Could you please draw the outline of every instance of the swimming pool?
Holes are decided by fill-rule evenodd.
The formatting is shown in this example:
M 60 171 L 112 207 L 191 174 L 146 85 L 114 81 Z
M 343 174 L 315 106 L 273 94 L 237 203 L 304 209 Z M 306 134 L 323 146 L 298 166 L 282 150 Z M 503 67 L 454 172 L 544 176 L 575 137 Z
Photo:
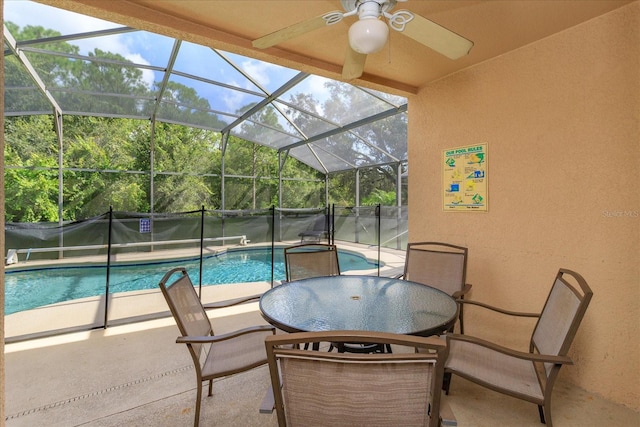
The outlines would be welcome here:
M 81 298 L 104 295 L 106 280 L 106 265 L 70 266 L 14 270 L 5 272 L 5 315 L 42 306 Z M 271 248 L 232 250 L 215 255 L 208 256 L 203 259 L 203 285 L 213 285 L 271 280 Z M 199 258 L 186 259 L 159 262 L 116 265 L 111 266 L 109 285 L 110 293 L 115 293 L 158 288 L 158 283 L 169 269 L 183 265 L 187 270 L 194 284 L 199 284 Z M 341 271 L 365 270 L 377 268 L 378 264 L 369 260 L 357 253 L 338 250 Z M 276 248 L 274 255 L 274 280 L 281 280 L 285 278 L 284 256 L 282 248 Z

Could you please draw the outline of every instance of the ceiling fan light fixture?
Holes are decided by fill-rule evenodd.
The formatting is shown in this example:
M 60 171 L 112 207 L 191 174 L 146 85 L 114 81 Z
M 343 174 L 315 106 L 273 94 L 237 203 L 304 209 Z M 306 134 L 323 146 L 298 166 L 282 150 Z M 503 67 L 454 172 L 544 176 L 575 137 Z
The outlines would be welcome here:
M 389 30 L 387 24 L 382 20 L 375 17 L 362 17 L 350 26 L 348 34 L 349 42 L 352 49 L 361 54 L 372 54 L 381 50 L 386 44 Z

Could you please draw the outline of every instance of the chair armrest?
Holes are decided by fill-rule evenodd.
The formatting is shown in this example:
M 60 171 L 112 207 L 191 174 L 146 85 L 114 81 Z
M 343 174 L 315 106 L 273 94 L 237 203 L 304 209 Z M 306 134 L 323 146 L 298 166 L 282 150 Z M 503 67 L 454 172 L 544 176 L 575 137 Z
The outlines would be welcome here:
M 515 350 L 492 343 L 488 341 L 466 335 L 456 334 L 446 334 L 445 337 L 447 342 L 447 346 L 450 346 L 450 341 L 463 341 L 484 347 L 510 356 L 535 362 L 551 363 L 556 364 L 565 364 L 572 365 L 573 363 L 572 359 L 567 356 L 549 355 L 525 352 Z
M 265 332 L 269 331 L 275 334 L 275 327 L 270 325 L 257 325 L 224 334 L 212 336 L 184 336 L 176 338 L 176 343 L 180 343 L 191 344 L 189 343 L 197 344 L 212 343 L 219 342 L 235 338 L 247 334 L 259 332 Z
M 488 309 L 497 312 L 507 315 L 523 317 L 538 317 L 541 315 L 538 313 L 534 313 L 518 312 L 506 310 L 476 301 L 465 300 L 457 297 L 456 302 L 463 304 L 473 305 Z
M 472 285 L 467 283 L 465 283 L 462 290 L 454 292 L 452 296 L 454 299 L 463 298 L 463 296 L 471 290 Z
M 215 309 L 229 307 L 245 303 L 251 302 L 255 302 L 259 300 L 262 294 L 257 294 L 255 295 L 247 296 L 234 299 L 221 301 L 212 303 L 204 304 L 203 307 L 205 310 L 210 309 Z

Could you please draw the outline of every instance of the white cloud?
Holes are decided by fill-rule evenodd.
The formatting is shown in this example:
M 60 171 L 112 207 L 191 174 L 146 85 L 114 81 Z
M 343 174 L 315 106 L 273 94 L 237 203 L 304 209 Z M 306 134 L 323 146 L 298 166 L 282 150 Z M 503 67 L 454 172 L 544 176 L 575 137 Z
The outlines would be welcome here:
M 95 18 L 83 15 L 25 0 L 5 0 L 4 5 L 4 20 L 13 22 L 21 27 L 28 25 L 38 25 L 55 30 L 64 35 L 82 32 L 94 31 L 117 27 L 119 25 Z
M 19 0 L 5 0 L 4 20 L 13 22 L 22 28 L 29 25 L 34 26 L 39 26 L 57 31 L 63 35 L 75 34 L 96 31 L 121 27 L 122 25 L 52 7 L 29 1 Z M 151 64 L 139 53 L 132 51 L 126 37 L 130 35 L 126 33 L 108 36 L 96 37 L 69 41 L 68 43 L 78 46 L 81 54 L 85 55 L 97 49 L 107 52 L 116 53 L 136 63 L 146 65 Z M 150 87 L 155 80 L 153 70 L 143 70 L 143 79 Z
M 246 105 L 246 96 L 244 93 L 237 91 L 225 91 L 225 95 L 222 97 L 224 104 L 229 112 L 235 113 L 238 109 Z M 237 85 L 234 81 L 231 85 Z
M 277 67 L 271 64 L 264 62 L 250 59 L 246 57 L 246 60 L 242 62 L 241 67 L 243 71 L 254 79 L 263 87 L 267 87 L 271 81 L 269 73 L 277 71 Z M 246 89 L 254 89 L 248 82 Z
M 152 87 L 155 80 L 155 75 L 153 71 L 148 69 L 142 69 L 143 79 L 147 86 Z M 139 54 L 135 53 L 133 54 L 129 54 L 124 57 L 136 64 L 147 65 L 151 64 Z
M 303 86 L 299 88 L 306 93 L 310 93 L 317 100 L 323 102 L 329 98 L 330 98 L 330 93 L 325 85 L 329 80 L 323 77 L 317 76 L 310 76 L 303 82 Z

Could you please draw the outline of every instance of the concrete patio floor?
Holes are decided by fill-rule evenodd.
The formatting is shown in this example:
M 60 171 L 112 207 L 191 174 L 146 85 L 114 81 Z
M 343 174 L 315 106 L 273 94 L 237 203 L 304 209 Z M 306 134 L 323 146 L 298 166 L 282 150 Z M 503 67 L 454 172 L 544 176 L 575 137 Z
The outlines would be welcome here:
M 171 318 L 139 323 L 6 345 L 6 426 L 189 426 L 193 424 L 196 380 L 190 357 L 185 347 L 174 343 L 179 331 Z M 259 407 L 269 385 L 268 368 L 263 366 L 253 370 L 215 381 L 213 398 L 204 397 L 200 425 L 235 426 L 277 426 L 276 414 L 259 414 Z M 540 427 L 536 406 L 486 390 L 462 379 L 454 377 L 450 394 L 447 398 L 460 426 L 478 427 L 499 426 Z M 640 426 L 640 414 L 623 406 L 615 404 L 560 380 L 554 391 L 553 402 L 554 426 L 562 427 Z M 258 312 L 257 302 L 243 306 L 220 310 L 212 321 L 218 333 L 241 327 L 264 322 Z
M 111 327 L 5 344 L 5 425 L 9 427 L 20 426 L 134 426 L 175 427 L 193 425 L 196 390 L 196 378 L 186 346 L 174 343 L 179 332 L 172 318 L 168 317 Z M 263 367 L 214 381 L 214 397 L 203 397 L 200 426 L 277 426 L 276 414 L 259 414 L 259 407 L 269 387 L 268 367 Z M 539 427 L 538 409 L 534 405 L 487 390 L 455 376 L 447 400 L 460 426 L 477 427 L 510 426 Z M 602 398 L 563 381 L 562 374 L 553 394 L 553 420 L 556 427 L 640 426 L 640 413 Z M 28 323 L 47 324 L 53 329 L 62 328 L 78 321 L 77 316 L 95 316 L 100 309 L 99 301 L 83 301 L 43 308 L 29 313 L 12 315 L 5 318 L 5 333 L 11 331 L 15 336 L 29 333 L 33 327 Z M 255 324 L 264 324 L 257 302 L 210 312 L 213 328 L 219 334 Z M 139 294 L 116 296 L 110 310 L 116 317 L 129 318 L 143 312 L 167 312 L 167 306 L 159 292 L 146 291 Z M 240 288 L 233 286 L 212 287 L 208 289 L 207 302 L 235 297 L 239 288 L 242 294 L 260 293 L 270 287 L 266 282 Z M 383 255 L 386 267 L 383 275 L 392 276 L 402 271 L 403 256 L 392 251 Z

